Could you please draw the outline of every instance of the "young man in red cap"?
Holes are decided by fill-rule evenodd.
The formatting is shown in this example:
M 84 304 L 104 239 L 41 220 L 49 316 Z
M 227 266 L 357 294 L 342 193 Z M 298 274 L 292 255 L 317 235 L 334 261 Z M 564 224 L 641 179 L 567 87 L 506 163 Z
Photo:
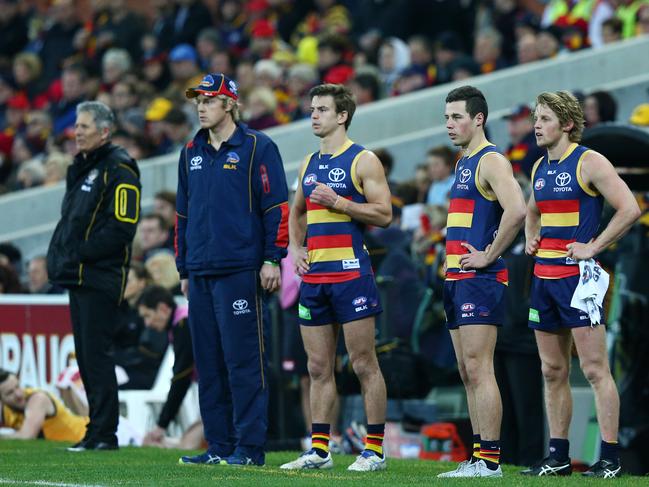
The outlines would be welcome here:
M 280 285 L 279 260 L 285 256 L 288 243 L 288 191 L 282 162 L 278 149 L 271 139 L 239 122 L 237 83 L 222 74 L 207 74 L 197 87 L 186 90 L 186 96 L 195 101 L 201 129 L 180 153 L 177 198 L 176 255 L 183 293 L 189 298 L 189 321 L 199 382 L 199 400 L 208 448 L 204 454 L 179 459 L 181 464 L 263 465 L 267 425 L 268 392 L 267 363 L 264 338 L 269 321 L 266 294 L 278 290 Z

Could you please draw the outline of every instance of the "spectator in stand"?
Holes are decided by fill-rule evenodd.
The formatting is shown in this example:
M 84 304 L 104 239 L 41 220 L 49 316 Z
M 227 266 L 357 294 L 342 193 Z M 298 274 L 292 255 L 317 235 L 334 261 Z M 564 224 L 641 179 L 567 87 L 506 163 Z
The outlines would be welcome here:
M 0 294 L 22 294 L 25 292 L 22 286 L 21 286 L 18 274 L 9 264 L 0 263 Z
M 541 30 L 537 35 L 537 50 L 540 59 L 549 59 L 558 55 L 562 49 L 561 42 L 560 30 L 552 26 Z
M 411 62 L 410 67 L 424 74 L 426 86 L 434 85 L 437 81 L 437 70 L 434 61 L 434 55 L 432 43 L 426 36 L 420 35 L 416 35 L 409 38 L 408 45 L 410 52 L 410 58 Z
M 22 51 L 27 44 L 28 40 L 28 17 L 21 12 L 19 2 L 15 0 L 0 0 L 0 64 L 5 66 L 11 63 L 12 58 L 18 53 Z
M 172 99 L 179 99 L 178 93 L 184 93 L 186 89 L 192 86 L 196 86 L 201 80 L 198 55 L 194 47 L 188 44 L 181 44 L 174 47 L 169 54 L 169 60 L 172 80 L 164 93 L 165 98 Z
M 401 72 L 409 66 L 410 62 L 410 54 L 409 49 L 406 43 L 395 37 L 391 37 L 384 41 L 379 49 L 379 58 L 378 62 L 380 71 L 380 75 L 383 87 L 382 91 L 388 96 L 392 94 L 395 82 Z
M 45 255 L 40 255 L 30 259 L 28 266 L 28 289 L 31 294 L 61 294 L 65 291 L 58 286 L 49 282 L 47 268 L 47 260 Z
M 169 151 L 175 153 L 179 152 L 182 148 L 192 137 L 192 131 L 193 129 L 185 112 L 181 108 L 172 107 L 162 120 L 163 124 L 163 130 L 166 137 L 170 140 L 172 144 Z
M 411 65 L 400 73 L 393 85 L 392 96 L 397 96 L 413 92 L 425 88 L 427 85 L 427 79 L 426 74 L 416 67 Z
M 201 70 L 205 70 L 209 68 L 210 61 L 213 54 L 217 53 L 221 50 L 220 35 L 217 29 L 209 27 L 200 31 L 197 37 L 196 43 L 196 47 L 200 62 L 200 66 Z
M 510 144 L 505 153 L 506 157 L 511 163 L 513 168 L 514 174 L 523 173 L 529 178 L 535 162 L 544 155 L 544 151 L 536 144 L 531 110 L 528 106 L 523 104 L 515 108 L 506 118 L 508 122 L 507 127 L 510 139 Z
M 7 101 L 14 96 L 15 92 L 15 84 L 12 77 L 7 73 L 0 70 L 0 129 L 3 129 L 5 126 L 5 120 L 7 105 Z M 0 141 L 0 152 L 4 152 L 4 149 Z
M 636 16 L 636 35 L 645 35 L 649 34 L 649 4 L 642 4 L 638 9 Z
M 163 92 L 167 87 L 171 80 L 171 76 L 169 66 L 166 62 L 166 54 L 154 48 L 145 52 L 142 61 L 142 73 L 145 81 L 149 84 L 154 87 L 156 92 Z
M 354 72 L 353 68 L 347 63 L 346 56 L 350 48 L 346 37 L 338 34 L 331 34 L 320 38 L 318 42 L 318 69 L 320 73 L 321 80 L 326 83 L 340 84 L 344 84 L 353 76 Z
M 449 66 L 452 81 L 459 81 L 468 79 L 481 74 L 480 67 L 473 58 L 466 56 L 460 56 L 453 61 Z
M 39 57 L 35 54 L 30 52 L 21 52 L 13 59 L 13 76 L 19 93 L 23 93 L 27 98 L 32 106 L 38 108 L 42 108 L 47 102 L 47 97 L 45 93 L 46 88 L 41 77 L 42 71 L 42 64 Z
M 622 39 L 623 23 L 619 18 L 613 17 L 603 22 L 602 27 L 602 45 L 613 43 L 618 41 Z
M 314 66 L 304 63 L 299 63 L 289 67 L 286 86 L 289 99 L 287 109 L 290 120 L 294 121 L 304 119 L 310 117 L 310 98 L 308 95 L 309 90 L 314 86 L 318 80 L 318 74 Z
M 76 115 L 76 106 L 85 99 L 87 94 L 86 87 L 87 73 L 80 65 L 72 65 L 63 70 L 61 78 L 62 96 L 59 101 L 51 105 L 50 110 L 53 121 L 53 129 L 55 135 L 61 135 L 67 129 L 73 127 Z
M 452 31 L 445 31 L 440 33 L 436 41 L 435 60 L 437 71 L 437 79 L 438 83 L 446 83 L 452 80 L 451 63 L 457 58 L 462 55 L 462 42 L 458 34 Z
M 171 38 L 173 46 L 181 44 L 195 44 L 197 36 L 202 30 L 212 25 L 212 16 L 202 0 L 175 0 L 176 8 L 173 17 L 173 33 Z
M 161 216 L 164 220 L 168 229 L 168 237 L 165 246 L 166 247 L 174 250 L 175 223 L 176 221 L 176 193 L 173 191 L 163 190 L 156 193 L 154 197 L 153 213 Z
M 145 266 L 152 278 L 154 284 L 161 286 L 167 289 L 176 296 L 182 296 L 180 281 L 180 277 L 175 265 L 175 259 L 172 253 L 159 253 L 151 256 L 145 263 Z
M 125 49 L 129 53 L 131 59 L 139 59 L 141 55 L 140 40 L 146 29 L 144 19 L 130 8 L 126 4 L 126 0 L 110 0 L 105 3 L 104 16 L 98 19 L 95 25 L 95 33 L 97 47 L 100 52 L 109 48 L 118 48 Z
M 218 50 L 210 56 L 208 65 L 206 69 L 210 72 L 222 72 L 231 77 L 234 73 L 234 67 L 232 57 L 226 50 Z
M 254 82 L 255 87 L 266 87 L 272 90 L 276 90 L 281 85 L 282 79 L 282 69 L 274 60 L 268 59 L 261 59 L 255 63 L 254 67 L 255 83 Z
M 520 64 L 524 64 L 536 61 L 540 59 L 538 49 L 536 35 L 529 33 L 519 38 L 516 45 L 518 62 Z
M 167 247 L 168 235 L 168 227 L 164 218 L 160 215 L 156 213 L 151 213 L 141 218 L 137 228 L 137 236 L 142 254 L 142 261 L 146 261 L 150 257 L 157 253 L 162 251 L 171 252 L 171 248 Z
M 649 127 L 649 103 L 644 103 L 637 106 L 633 111 L 629 120 L 632 125 L 643 127 Z
M 41 159 L 33 158 L 22 163 L 18 169 L 16 177 L 16 183 L 14 187 L 16 190 L 33 188 L 42 185 L 45 179 L 45 170 L 40 160 Z
M 124 148 L 131 157 L 137 160 L 141 160 L 150 157 L 149 145 L 146 141 L 144 135 L 134 135 L 124 130 L 116 130 L 113 136 L 114 142 Z
M 276 37 L 276 31 L 272 23 L 266 19 L 259 19 L 252 24 L 250 35 L 250 43 L 247 52 L 248 56 L 255 60 L 266 59 L 270 59 L 275 49 Z
M 612 95 L 605 91 L 595 91 L 586 96 L 583 103 L 583 108 L 585 120 L 585 127 L 590 128 L 594 127 L 602 123 L 615 121 L 617 114 L 617 103 Z
M 246 23 L 246 17 L 241 0 L 224 0 L 219 2 L 217 16 L 217 24 L 220 32 L 222 45 L 230 54 L 238 56 L 242 54 L 246 49 L 248 40 L 245 33 Z
M 593 10 L 589 20 L 588 31 L 588 36 L 590 43 L 593 48 L 598 48 L 606 43 L 604 29 L 604 24 L 609 20 L 616 18 L 615 15 L 616 5 L 619 0 L 599 0 L 593 8 Z M 620 37 L 622 33 L 622 24 L 619 20 L 620 30 Z M 609 25 L 609 35 L 610 33 L 610 23 Z
M 502 57 L 502 35 L 496 30 L 492 28 L 486 28 L 479 31 L 475 39 L 473 51 L 473 57 L 479 66 L 480 73 L 486 74 L 502 68 L 506 67 L 506 63 Z
M 427 161 L 426 165 L 428 177 L 431 182 L 427 194 L 425 201 L 428 205 L 448 206 L 449 194 L 455 178 L 454 170 L 454 166 L 456 159 L 456 154 L 447 145 L 441 145 L 430 149 L 427 153 Z
M 10 242 L 4 242 L 0 244 L 0 264 L 8 265 L 18 276 L 22 271 L 22 254 L 20 250 L 17 246 Z
M 426 203 L 427 199 L 427 195 L 431 184 L 431 179 L 429 175 L 428 166 L 425 164 L 418 164 L 415 169 L 415 174 L 413 182 L 417 192 L 416 195 L 416 203 Z
M 102 75 L 101 90 L 110 93 L 116 83 L 124 79 L 126 75 L 130 72 L 132 65 L 132 59 L 129 53 L 126 49 L 116 48 L 111 48 L 105 52 L 102 58 Z
M 37 52 L 43 64 L 42 77 L 47 85 L 58 77 L 64 61 L 75 54 L 75 49 L 73 43 L 74 38 L 77 32 L 81 28 L 74 0 L 58 0 L 51 3 L 47 13 L 52 22 L 46 22 L 43 30 L 39 34 L 40 42 L 37 46 Z
M 279 121 L 275 115 L 275 111 L 277 108 L 277 100 L 272 90 L 264 86 L 261 86 L 254 89 L 250 94 L 248 98 L 247 108 L 245 113 L 248 126 L 254 130 L 263 130 L 278 125 Z
M 353 95 L 354 95 L 357 106 L 378 101 L 381 97 L 380 88 L 380 81 L 378 75 L 373 71 L 366 69 L 362 72 L 356 71 L 356 75 L 350 80 L 348 85 Z
M 150 286 L 143 291 L 137 302 L 137 309 L 147 328 L 151 328 L 159 333 L 168 333 L 173 346 L 174 356 L 173 375 L 168 395 L 157 422 L 156 427 L 147 433 L 144 439 L 144 444 L 159 444 L 165 436 L 165 431 L 169 424 L 176 417 L 192 381 L 195 366 L 194 362 L 190 329 L 188 322 L 188 305 L 177 305 L 173 296 L 165 287 L 155 286 Z
M 145 112 L 145 119 L 147 123 L 146 134 L 148 140 L 153 146 L 153 151 L 152 155 L 160 155 L 168 153 L 173 143 L 167 137 L 164 128 L 165 128 L 164 119 L 173 107 L 173 103 L 169 99 L 161 97 L 156 97 L 150 103 Z
M 72 157 L 57 151 L 48 153 L 44 163 L 45 175 L 45 179 L 43 183 L 46 186 L 58 183 L 65 180 L 67 172 L 68 166 L 70 166 L 72 162 Z
M 394 164 L 394 160 L 392 155 L 386 148 L 380 148 L 373 151 L 376 156 L 379 160 L 383 168 L 388 185 L 392 195 L 397 188 L 397 183 L 390 178 L 390 175 L 393 169 Z

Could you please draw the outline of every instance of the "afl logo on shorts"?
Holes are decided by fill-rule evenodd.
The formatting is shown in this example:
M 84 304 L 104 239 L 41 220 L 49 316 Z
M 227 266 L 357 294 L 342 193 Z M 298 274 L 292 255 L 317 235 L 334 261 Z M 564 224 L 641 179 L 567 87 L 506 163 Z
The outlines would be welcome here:
M 475 309 L 475 305 L 472 303 L 464 303 L 461 307 L 461 311 L 466 312 L 472 311 Z
M 541 190 L 545 185 L 545 180 L 542 178 L 540 178 L 535 181 L 534 188 L 537 190 Z
M 364 304 L 367 302 L 367 298 L 363 296 L 359 296 L 352 301 L 353 306 L 359 306 Z
M 308 186 L 315 184 L 317 180 L 317 175 L 313 173 L 306 175 L 304 179 L 304 183 L 307 187 Z

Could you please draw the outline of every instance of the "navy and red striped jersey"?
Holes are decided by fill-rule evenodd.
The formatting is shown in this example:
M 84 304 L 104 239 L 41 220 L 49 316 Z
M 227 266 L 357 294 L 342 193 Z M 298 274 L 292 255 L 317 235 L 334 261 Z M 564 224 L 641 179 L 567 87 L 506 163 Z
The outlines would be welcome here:
M 450 202 L 447 223 L 446 258 L 447 269 L 446 280 L 457 280 L 475 278 L 482 278 L 495 280 L 506 284 L 508 280 L 507 271 L 504 260 L 500 257 L 488 267 L 483 269 L 465 271 L 460 269 L 459 262 L 461 255 L 470 253 L 461 243 L 469 243 L 479 251 L 483 251 L 496 237 L 503 211 L 496 197 L 489 194 L 481 185 L 478 178 L 481 163 L 486 155 L 494 152 L 498 152 L 493 144 L 487 142 L 474 150 L 470 155 L 462 157 L 457 163 L 455 173 L 455 180 L 450 192 Z
M 307 247 L 310 269 L 303 277 L 303 281 L 309 283 L 334 283 L 347 281 L 372 273 L 369 254 L 364 245 L 363 236 L 364 225 L 341 212 L 315 204 L 310 201 L 310 195 L 316 186 L 316 182 L 327 184 L 341 197 L 359 203 L 366 203 L 362 188 L 356 176 L 356 166 L 359 159 L 366 150 L 348 139 L 335 154 L 312 153 L 302 171 L 301 182 L 307 209 Z
M 541 216 L 540 245 L 536 255 L 534 272 L 537 277 L 553 279 L 579 275 L 578 262 L 568 257 L 566 247 L 569 243 L 576 242 L 586 243 L 595 237 L 600 225 L 603 205 L 603 198 L 597 191 L 585 185 L 580 175 L 581 164 L 589 149 L 575 143 L 569 147 L 559 160 L 550 161 L 547 154 L 536 163 L 532 173 L 534 197 Z

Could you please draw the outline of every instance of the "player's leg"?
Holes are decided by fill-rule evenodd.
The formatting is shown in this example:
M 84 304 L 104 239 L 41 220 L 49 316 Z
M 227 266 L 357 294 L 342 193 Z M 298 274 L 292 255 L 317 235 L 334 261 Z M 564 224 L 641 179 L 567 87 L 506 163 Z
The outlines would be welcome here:
M 616 385 L 611 375 L 606 348 L 606 329 L 602 326 L 593 327 L 587 327 L 574 328 L 572 332 L 579 357 L 582 370 L 585 376 L 593 388 L 598 422 L 600 428 L 602 440 L 600 451 L 600 460 L 587 473 L 591 476 L 613 477 L 618 475 L 620 470 L 618 435 L 620 401 Z

